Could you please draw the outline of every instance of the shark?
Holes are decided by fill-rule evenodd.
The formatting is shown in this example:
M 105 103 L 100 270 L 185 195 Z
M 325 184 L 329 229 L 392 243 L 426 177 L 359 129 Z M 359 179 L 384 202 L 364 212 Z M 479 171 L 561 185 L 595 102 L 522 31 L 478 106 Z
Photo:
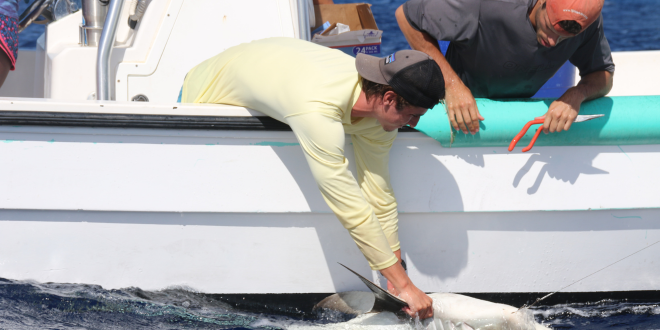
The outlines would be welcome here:
M 429 330 L 550 330 L 550 328 L 536 322 L 532 313 L 526 308 L 518 308 L 508 305 L 491 302 L 459 294 L 449 293 L 432 293 L 428 295 L 433 299 L 433 317 L 422 321 L 417 321 L 414 328 Z M 401 320 L 409 317 L 400 310 L 408 304 L 388 292 L 349 268 L 342 265 L 359 277 L 372 292 L 353 291 L 337 293 L 325 298 L 315 306 L 314 310 L 320 313 L 327 312 L 333 312 L 351 316 L 354 319 L 335 325 L 341 328 L 367 328 L 371 325 L 377 327 L 402 325 Z

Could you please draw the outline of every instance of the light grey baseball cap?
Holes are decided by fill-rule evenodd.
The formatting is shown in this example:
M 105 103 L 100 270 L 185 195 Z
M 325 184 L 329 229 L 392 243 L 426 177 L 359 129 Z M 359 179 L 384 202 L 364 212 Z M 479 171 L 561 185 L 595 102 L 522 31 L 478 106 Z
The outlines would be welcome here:
M 423 52 L 412 50 L 402 50 L 381 58 L 360 53 L 356 57 L 356 69 L 363 78 L 373 82 L 385 85 L 390 85 L 394 91 L 410 103 L 416 106 L 431 108 L 444 98 L 445 91 L 444 78 L 438 65 L 430 56 Z

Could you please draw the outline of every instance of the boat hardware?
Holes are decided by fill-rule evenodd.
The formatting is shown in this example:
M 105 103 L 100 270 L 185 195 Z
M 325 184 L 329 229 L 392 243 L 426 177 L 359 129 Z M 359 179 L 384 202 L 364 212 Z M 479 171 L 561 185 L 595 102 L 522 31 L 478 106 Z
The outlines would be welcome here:
M 82 12 L 85 24 L 80 26 L 83 36 L 82 44 L 85 46 L 95 47 L 99 45 L 99 40 L 101 35 L 108 10 L 108 1 L 96 0 L 82 0 Z
M 537 124 L 543 124 L 545 119 L 535 119 L 527 123 L 523 128 L 512 140 L 508 148 L 508 151 L 512 151 L 516 145 L 519 140 L 523 137 L 531 126 Z M 604 114 L 597 114 L 595 115 L 578 115 L 573 122 L 576 123 L 587 121 L 604 116 Z M 522 149 L 522 153 L 531 150 L 539 135 L 542 130 L 542 127 L 539 127 L 536 132 L 528 146 Z
M 131 101 L 136 102 L 149 102 L 149 100 L 147 96 L 143 94 L 138 94 L 132 97 Z
M 128 23 L 130 28 L 134 30 L 139 20 L 141 20 L 145 13 L 148 4 L 146 0 L 133 0 L 129 7 L 130 9 L 129 14 L 129 18 Z
M 537 298 L 535 302 L 530 305 L 525 304 L 513 313 L 517 312 L 523 309 L 523 308 L 527 308 L 531 307 L 535 305 L 539 302 L 575 284 L 605 269 L 638 253 L 644 250 L 649 248 L 654 245 L 660 243 L 660 240 L 654 243 L 634 252 L 631 254 L 608 265 L 570 284 L 554 292 L 550 293 L 545 296 L 541 298 Z
M 37 23 L 44 24 L 48 21 L 47 19 L 37 20 L 44 12 L 49 5 L 54 1 L 52 0 L 36 0 L 20 15 L 19 19 L 18 32 L 22 32 L 27 26 L 34 22 Z
M 18 24 L 19 33 L 32 23 L 41 24 L 48 24 L 54 21 L 56 21 L 76 11 L 79 9 L 76 4 L 71 0 L 35 0 L 19 17 L 19 26 Z

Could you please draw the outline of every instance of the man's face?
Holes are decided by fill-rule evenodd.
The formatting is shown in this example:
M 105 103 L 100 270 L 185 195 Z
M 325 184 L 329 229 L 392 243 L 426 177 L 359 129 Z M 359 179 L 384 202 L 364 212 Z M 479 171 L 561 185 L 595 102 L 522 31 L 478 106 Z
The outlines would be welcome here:
M 561 32 L 557 31 L 552 25 L 548 16 L 545 1 L 544 1 L 539 9 L 536 13 L 536 27 L 537 41 L 542 45 L 549 48 L 553 47 L 559 43 L 564 40 L 575 36 L 575 35 L 563 31 Z
M 383 98 L 382 108 L 378 115 L 377 119 L 385 131 L 391 132 L 407 125 L 414 128 L 417 124 L 421 116 L 425 114 L 428 109 L 415 106 L 406 106 L 400 111 L 396 109 L 396 97 L 388 97 L 388 93 L 393 93 L 388 91 Z

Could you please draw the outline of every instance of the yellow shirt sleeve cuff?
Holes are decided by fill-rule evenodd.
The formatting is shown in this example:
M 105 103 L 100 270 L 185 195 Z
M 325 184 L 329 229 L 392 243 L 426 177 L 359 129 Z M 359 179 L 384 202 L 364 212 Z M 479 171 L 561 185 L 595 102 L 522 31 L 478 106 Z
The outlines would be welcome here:
M 384 269 L 389 267 L 395 264 L 398 260 L 396 256 L 394 254 L 392 257 L 385 262 L 377 264 L 370 264 L 372 270 L 376 270 L 376 271 Z

